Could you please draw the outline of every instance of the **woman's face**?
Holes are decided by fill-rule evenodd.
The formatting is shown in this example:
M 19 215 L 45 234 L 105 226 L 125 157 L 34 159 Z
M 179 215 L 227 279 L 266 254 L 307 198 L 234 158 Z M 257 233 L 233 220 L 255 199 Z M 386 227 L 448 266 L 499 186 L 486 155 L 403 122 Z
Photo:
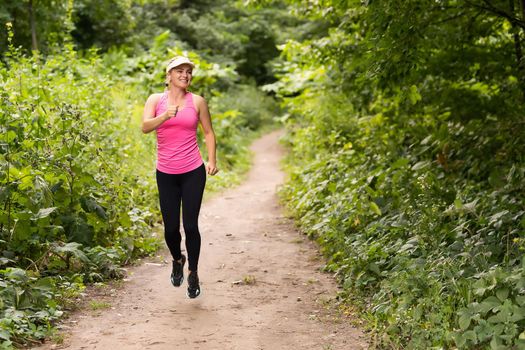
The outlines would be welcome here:
M 192 67 L 187 64 L 183 64 L 170 70 L 169 75 L 170 80 L 172 85 L 182 88 L 186 89 L 190 85 L 192 77 Z

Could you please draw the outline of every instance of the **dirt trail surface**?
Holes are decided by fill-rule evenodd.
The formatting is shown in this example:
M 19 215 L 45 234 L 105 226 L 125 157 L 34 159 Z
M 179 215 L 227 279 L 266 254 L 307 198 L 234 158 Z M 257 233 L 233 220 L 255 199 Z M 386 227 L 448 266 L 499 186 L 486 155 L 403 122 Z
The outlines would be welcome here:
M 366 349 L 367 344 L 362 332 L 353 326 L 351 320 L 337 312 L 331 303 L 337 291 L 335 283 L 330 275 L 320 272 L 322 263 L 315 245 L 294 229 L 293 223 L 284 217 L 276 196 L 276 189 L 285 179 L 278 165 L 283 152 L 277 141 L 281 132 L 273 132 L 256 141 L 251 147 L 255 153 L 254 164 L 248 178 L 242 185 L 206 201 L 201 211 L 200 226 L 202 237 L 201 259 L 199 265 L 202 293 L 197 299 L 188 299 L 185 294 L 187 280 L 180 289 L 170 285 L 171 260 L 164 250 L 164 263 L 151 262 L 129 270 L 129 277 L 107 302 L 110 307 L 98 310 L 84 310 L 73 314 L 63 326 L 66 331 L 63 345 L 46 344 L 38 349 L 219 349 L 223 350 L 240 349 L 244 350 L 261 349 L 267 350 L 298 349 Z

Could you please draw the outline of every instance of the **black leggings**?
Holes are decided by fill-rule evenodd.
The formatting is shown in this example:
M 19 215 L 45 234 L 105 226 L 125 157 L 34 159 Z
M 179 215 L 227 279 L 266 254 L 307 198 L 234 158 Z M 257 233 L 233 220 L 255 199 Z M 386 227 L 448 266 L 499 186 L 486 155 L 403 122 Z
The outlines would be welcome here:
M 180 231 L 180 211 L 182 202 L 182 211 L 183 225 L 186 238 L 186 248 L 188 256 L 189 271 L 197 271 L 201 242 L 201 238 L 198 226 L 198 218 L 202 200 L 206 179 L 206 173 L 204 164 L 196 169 L 186 173 L 180 174 L 168 174 L 157 170 L 156 175 L 161 209 L 165 230 L 165 238 L 167 245 L 174 260 L 181 260 L 181 251 L 180 246 L 182 238 Z

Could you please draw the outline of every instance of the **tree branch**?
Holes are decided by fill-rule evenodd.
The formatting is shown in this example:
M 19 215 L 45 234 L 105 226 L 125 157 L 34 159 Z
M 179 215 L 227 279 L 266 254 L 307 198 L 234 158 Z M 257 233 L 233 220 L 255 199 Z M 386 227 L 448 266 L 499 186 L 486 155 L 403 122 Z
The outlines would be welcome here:
M 461 12 L 459 13 L 454 15 L 432 23 L 433 24 L 440 24 L 445 23 L 449 21 L 452 21 L 458 18 L 465 16 L 466 14 L 465 12 Z
M 464 0 L 466 4 L 472 7 L 486 11 L 508 20 L 512 24 L 520 27 L 525 30 L 525 21 L 522 20 L 503 10 L 498 8 L 492 4 L 489 0 L 483 0 L 485 6 L 471 2 L 470 0 Z

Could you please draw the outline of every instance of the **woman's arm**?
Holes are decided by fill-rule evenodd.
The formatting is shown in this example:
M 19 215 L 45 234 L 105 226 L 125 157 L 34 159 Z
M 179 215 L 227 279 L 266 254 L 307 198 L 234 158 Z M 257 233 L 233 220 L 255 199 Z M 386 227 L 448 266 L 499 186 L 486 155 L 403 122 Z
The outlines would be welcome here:
M 161 94 L 152 94 L 147 100 L 144 109 L 142 120 L 142 133 L 148 133 L 154 130 L 158 127 L 163 123 L 172 117 L 176 114 L 176 106 L 168 106 L 168 110 L 155 118 L 155 110 L 156 106 L 160 99 Z
M 208 162 L 206 168 L 207 173 L 211 175 L 215 175 L 218 171 L 216 164 L 216 139 L 214 131 L 212 125 L 211 118 L 206 101 L 201 96 L 194 95 L 195 99 L 195 106 L 197 107 L 199 118 L 205 138 L 208 156 Z

